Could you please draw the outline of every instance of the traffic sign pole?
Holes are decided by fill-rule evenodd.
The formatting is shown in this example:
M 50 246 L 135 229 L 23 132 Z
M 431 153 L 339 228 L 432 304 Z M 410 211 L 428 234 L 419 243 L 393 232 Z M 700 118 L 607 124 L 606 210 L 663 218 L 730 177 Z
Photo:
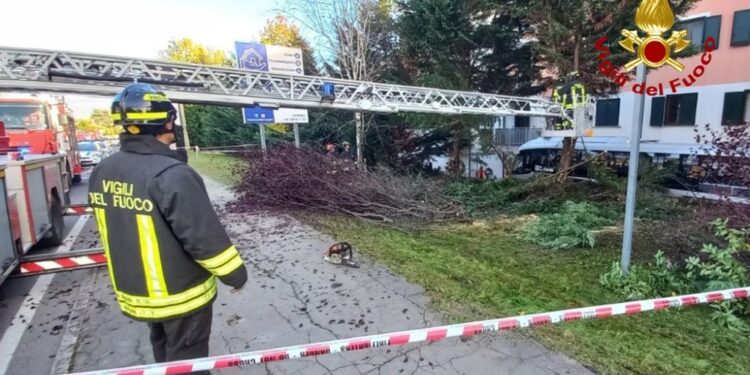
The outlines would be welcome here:
M 624 274 L 628 274 L 631 259 L 633 238 L 638 175 L 640 156 L 640 143 L 644 118 L 645 94 L 636 94 L 634 120 L 630 142 L 631 142 L 628 177 L 626 205 L 623 242 L 622 248 L 621 263 L 622 270 Z M 636 82 L 645 86 L 646 82 L 646 67 L 642 63 L 638 68 Z
M 293 126 L 295 142 L 295 147 L 299 149 L 300 148 L 300 144 L 299 127 L 297 123 L 294 123 Z
M 265 154 L 266 150 L 266 142 L 265 125 L 263 124 L 259 124 L 260 135 L 261 141 L 261 145 L 263 153 Z

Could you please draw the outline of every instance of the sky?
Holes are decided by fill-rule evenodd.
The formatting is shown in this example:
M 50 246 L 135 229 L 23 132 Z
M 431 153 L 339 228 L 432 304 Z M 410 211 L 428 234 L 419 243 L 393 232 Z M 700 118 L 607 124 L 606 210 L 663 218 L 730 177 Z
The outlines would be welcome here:
M 0 24 L 0 46 L 59 50 L 151 59 L 157 58 L 160 50 L 164 49 L 170 39 L 186 37 L 210 47 L 233 52 L 235 41 L 256 41 L 267 20 L 274 16 L 285 2 L 278 0 L 151 0 L 104 1 L 80 0 L 4 0 L 2 6 L 2 20 Z M 93 108 L 108 108 L 110 100 L 105 98 L 87 97 L 69 95 L 65 98 L 71 105 L 78 117 L 87 117 Z

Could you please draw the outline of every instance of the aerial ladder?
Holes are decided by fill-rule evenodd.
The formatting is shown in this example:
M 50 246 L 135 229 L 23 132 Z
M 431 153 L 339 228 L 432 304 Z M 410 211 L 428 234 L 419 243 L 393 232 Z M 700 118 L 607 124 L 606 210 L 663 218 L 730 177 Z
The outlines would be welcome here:
M 152 84 L 162 90 L 175 102 L 186 103 L 237 106 L 267 105 L 273 107 L 320 108 L 387 113 L 408 112 L 436 113 L 450 115 L 470 114 L 496 116 L 516 115 L 521 116 L 564 117 L 564 112 L 558 104 L 542 98 L 528 98 L 473 92 L 358 81 L 321 77 L 274 74 L 211 66 L 69 52 L 0 47 L 0 90 L 25 90 L 113 96 L 128 84 L 135 81 Z
M 148 83 L 161 90 L 174 102 L 181 103 L 235 106 L 248 106 L 318 108 L 385 113 L 414 112 L 450 115 L 528 116 L 566 119 L 568 115 L 559 104 L 542 98 L 508 96 L 485 93 L 338 79 L 325 77 L 301 76 L 249 71 L 230 68 L 142 59 L 60 51 L 0 47 L 0 91 L 38 91 L 113 96 L 125 86 L 133 82 Z M 85 258 L 75 259 L 37 260 L 32 264 L 21 264 L 19 273 L 29 275 L 60 270 L 69 270 L 106 264 L 98 248 L 99 252 L 88 250 L 80 255 Z

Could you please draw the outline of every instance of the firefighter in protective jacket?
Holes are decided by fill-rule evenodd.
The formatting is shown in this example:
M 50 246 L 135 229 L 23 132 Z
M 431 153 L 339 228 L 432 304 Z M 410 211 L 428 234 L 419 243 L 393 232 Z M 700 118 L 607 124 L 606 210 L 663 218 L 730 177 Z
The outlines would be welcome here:
M 579 107 L 587 105 L 587 95 L 585 86 L 579 82 L 579 77 L 578 72 L 573 72 L 566 76 L 563 84 L 555 88 L 552 95 L 553 100 L 560 105 L 570 118 L 574 118 L 574 110 Z M 574 130 L 574 124 L 570 121 L 566 119 L 562 119 L 561 121 L 555 124 L 555 130 Z
M 120 307 L 124 314 L 134 319 L 148 323 L 155 361 L 162 362 L 207 356 L 213 305 L 217 292 L 217 279 L 239 291 L 247 280 L 247 272 L 240 254 L 232 244 L 211 204 L 201 177 L 181 159 L 180 154 L 169 147 L 180 135 L 176 122 L 176 110 L 164 94 L 145 84 L 132 84 L 115 97 L 112 107 L 112 117 L 116 125 L 122 125 L 125 131 L 121 136 L 121 151 L 102 161 L 92 172 L 89 183 L 89 201 L 94 211 L 103 245 L 108 259 L 109 275 Z

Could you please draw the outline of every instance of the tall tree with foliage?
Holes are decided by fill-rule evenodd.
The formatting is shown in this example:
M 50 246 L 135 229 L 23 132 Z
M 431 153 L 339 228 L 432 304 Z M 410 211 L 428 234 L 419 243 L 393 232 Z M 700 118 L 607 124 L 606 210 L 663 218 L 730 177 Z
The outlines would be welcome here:
M 88 118 L 79 118 L 76 122 L 76 127 L 78 131 L 93 132 L 99 134 L 111 136 L 120 134 L 123 129 L 119 126 L 115 126 L 111 117 L 111 113 L 109 109 L 94 109 Z
M 243 123 L 241 112 L 239 108 L 201 105 L 185 105 L 185 112 L 188 131 L 190 135 L 191 143 L 200 147 L 223 146 L 228 146 L 240 144 L 248 144 L 256 142 L 258 130 Z M 212 49 L 195 42 L 188 38 L 170 41 L 166 49 L 160 52 L 160 57 L 172 61 L 208 65 L 228 67 L 235 67 L 236 63 L 233 57 L 229 53 L 219 50 Z
M 218 147 L 251 144 L 257 143 L 259 138 L 257 126 L 244 124 L 241 112 L 239 108 L 201 105 L 186 105 L 185 110 L 192 143 L 202 147 Z
M 484 8 L 478 12 L 473 38 L 476 44 L 474 52 L 476 62 L 472 80 L 472 87 L 481 91 L 509 95 L 534 95 L 539 93 L 545 88 L 539 84 L 540 72 L 543 68 L 537 59 L 531 44 L 527 42 L 526 36 L 530 33 L 531 27 L 523 18 L 502 6 L 508 0 L 491 0 L 479 5 Z
M 471 90 L 474 68 L 472 52 L 476 44 L 472 38 L 475 28 L 471 18 L 479 11 L 479 1 L 473 0 L 458 2 L 447 0 L 406 0 L 398 3 L 402 15 L 399 19 L 399 28 L 403 52 L 407 59 L 407 65 L 412 68 L 414 83 L 426 86 L 460 90 Z M 472 136 L 472 127 L 476 124 L 472 116 L 407 115 L 407 121 L 425 128 L 448 128 L 451 135 L 448 170 L 452 175 L 457 176 L 464 172 L 460 157 L 462 148 L 468 144 Z
M 288 19 L 282 14 L 278 14 L 273 18 L 268 20 L 260 36 L 260 44 L 277 45 L 287 47 L 300 48 L 303 54 L 304 66 L 304 74 L 314 76 L 319 74 L 316 64 L 315 54 L 313 49 L 305 38 L 301 34 L 298 26 L 290 23 Z
M 182 38 L 180 39 L 173 39 L 169 41 L 167 48 L 160 52 L 160 57 L 165 60 L 198 64 L 229 67 L 236 67 L 236 62 L 233 56 L 225 51 L 214 49 L 203 45 L 194 41 L 190 38 Z
M 102 128 L 113 127 L 114 123 L 112 119 L 111 111 L 107 109 L 94 109 L 91 113 L 90 118 L 94 125 Z
M 291 11 L 305 16 L 296 18 L 316 36 L 316 44 L 321 51 L 320 57 L 328 73 L 348 80 L 370 81 L 379 79 L 383 73 L 390 68 L 388 56 L 389 51 L 384 49 L 395 36 L 392 26 L 391 12 L 393 4 L 391 0 L 342 0 L 330 1 L 304 0 L 295 3 Z
M 455 1 L 449 0 L 401 0 L 398 4 L 401 15 L 398 20 L 401 48 L 415 84 L 450 89 L 471 91 L 478 90 L 507 94 L 532 93 L 536 90 L 533 86 L 537 76 L 537 70 L 530 47 L 520 41 L 528 27 L 513 12 L 498 5 L 502 1 L 480 0 Z M 408 120 L 428 128 L 447 127 L 452 134 L 449 169 L 452 174 L 459 175 L 464 170 L 460 158 L 462 149 L 471 143 L 476 128 L 490 124 L 493 119 L 476 116 L 459 116 L 449 117 L 433 115 L 408 115 Z
M 634 56 L 618 46 L 622 29 L 636 30 L 635 17 L 637 8 L 644 2 L 663 2 L 671 5 L 675 16 L 683 15 L 693 7 L 698 0 L 550 0 L 517 0 L 505 3 L 502 7 L 522 17 L 531 27 L 527 36 L 543 68 L 555 75 L 554 79 L 558 81 L 564 79 L 570 72 L 578 72 L 581 81 L 587 88 L 589 92 L 598 95 L 606 95 L 617 92 L 619 88 L 597 70 L 600 62 L 597 57 L 601 52 L 595 48 L 596 41 L 605 36 L 609 39 L 605 45 L 610 47 L 612 54 L 609 58 L 615 66 L 621 67 Z
M 517 0 L 504 2 L 501 7 L 513 12 L 532 26 L 528 37 L 543 67 L 554 75 L 553 80 L 559 82 L 573 72 L 578 72 L 579 79 L 587 88 L 588 92 L 597 95 L 605 95 L 617 92 L 620 88 L 598 72 L 599 60 L 596 59 L 600 52 L 594 46 L 601 37 L 607 36 L 610 49 L 613 54 L 609 57 L 615 66 L 622 66 L 633 57 L 617 45 L 622 29 L 635 29 L 635 20 L 636 9 L 644 2 L 669 2 L 667 0 Z M 565 138 L 563 156 L 561 160 L 560 170 L 564 171 L 570 168 L 575 142 L 574 138 Z M 669 1 L 675 15 L 682 15 L 694 6 L 697 0 Z M 561 181 L 567 177 L 567 173 L 561 173 Z
M 76 127 L 77 131 L 82 132 L 97 132 L 100 130 L 99 129 L 90 118 L 80 118 L 76 120 Z
M 344 141 L 353 139 L 352 123 L 345 112 L 316 109 L 310 111 L 310 124 L 300 127 L 300 136 L 301 142 L 316 148 L 328 143 L 340 144 Z M 298 48 L 302 50 L 304 61 L 304 74 L 314 76 L 320 75 L 317 65 L 316 54 L 310 44 L 301 34 L 300 28 L 291 22 L 286 16 L 280 14 L 268 20 L 260 36 L 260 42 L 264 44 Z M 270 137 L 268 141 L 274 141 L 270 138 L 278 138 L 282 141 L 292 141 L 292 135 L 286 132 L 278 132 L 275 137 Z M 274 129 L 273 125 L 268 127 Z
M 320 55 L 326 73 L 332 76 L 361 81 L 381 81 L 385 72 L 393 68 L 391 57 L 393 43 L 396 38 L 391 17 L 392 0 L 341 0 L 331 1 L 303 0 L 290 7 L 290 14 L 303 15 L 297 18 L 302 24 L 316 35 L 316 45 L 323 51 Z M 361 112 L 355 114 L 357 159 L 360 166 L 364 166 L 364 145 L 366 124 L 372 123 L 373 116 L 366 116 Z

